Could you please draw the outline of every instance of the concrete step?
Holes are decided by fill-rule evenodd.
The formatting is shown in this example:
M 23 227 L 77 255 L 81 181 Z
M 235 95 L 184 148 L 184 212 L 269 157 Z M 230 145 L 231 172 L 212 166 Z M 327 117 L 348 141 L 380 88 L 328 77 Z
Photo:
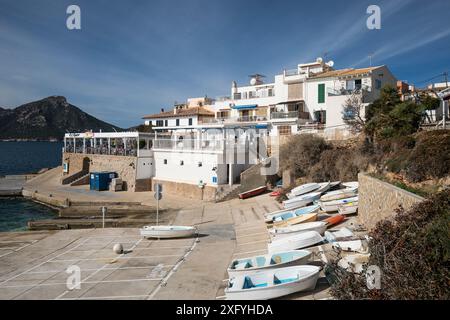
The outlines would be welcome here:
M 28 221 L 28 230 L 55 230 L 78 229 L 102 228 L 103 223 L 102 219 L 95 218 L 97 219 L 54 219 L 34 221 Z M 148 218 L 146 219 L 105 219 L 105 227 L 111 228 L 128 227 L 133 227 L 133 228 L 156 224 L 156 218 Z M 161 224 L 168 224 L 171 222 L 164 217 L 160 217 L 159 222 Z

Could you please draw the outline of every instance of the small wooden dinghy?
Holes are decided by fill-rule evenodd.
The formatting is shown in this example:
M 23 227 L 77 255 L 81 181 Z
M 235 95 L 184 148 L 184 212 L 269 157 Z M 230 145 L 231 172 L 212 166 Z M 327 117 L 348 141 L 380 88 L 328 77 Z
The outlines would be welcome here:
M 352 202 L 348 203 L 338 206 L 338 213 L 341 214 L 345 215 L 349 215 L 357 213 L 358 207 L 358 201 L 354 201 L 356 202 Z
M 193 236 L 196 232 L 196 228 L 189 226 L 177 226 L 169 225 L 167 226 L 162 225 L 158 226 L 145 226 L 139 230 L 142 237 L 149 238 L 175 238 L 188 237 Z
M 315 231 L 322 235 L 323 235 L 327 227 L 327 223 L 322 221 L 317 221 L 313 222 L 308 222 L 280 228 L 274 228 L 269 231 L 270 235 L 275 239 L 279 239 L 296 234 L 307 231 Z
M 274 221 L 273 224 L 274 227 L 283 227 L 295 225 L 308 222 L 312 222 L 317 220 L 318 212 L 314 212 L 310 213 L 306 213 L 294 216 L 285 220 L 282 220 Z
M 319 183 L 319 188 L 318 188 L 312 191 L 314 192 L 318 192 L 323 193 L 327 191 L 330 187 L 331 183 L 329 182 L 322 182 L 324 183 Z M 289 198 L 287 199 L 292 199 L 300 195 L 296 194 L 295 194 L 291 192 L 286 195 Z M 307 194 L 306 192 L 305 194 Z
M 241 199 L 245 199 L 262 194 L 263 193 L 267 190 L 267 186 L 260 186 L 260 187 L 244 192 L 239 194 L 238 197 Z
M 243 274 L 250 275 L 264 270 L 305 264 L 310 260 L 311 252 L 307 250 L 291 250 L 293 251 L 279 252 L 274 254 L 270 254 L 251 257 L 233 260 L 227 270 L 230 278 Z
M 340 223 L 345 220 L 345 216 L 343 215 L 338 214 L 323 220 L 322 221 L 327 223 L 327 227 L 331 227 L 332 226 Z
M 225 295 L 228 300 L 265 300 L 285 296 L 297 292 L 313 290 L 315 288 L 319 275 L 320 267 L 311 265 L 301 266 L 295 266 L 277 269 L 271 269 L 251 275 L 243 275 L 237 276 L 229 280 L 228 286 L 225 290 Z
M 285 209 L 290 209 L 292 208 L 305 206 L 311 203 L 319 198 L 321 194 L 320 192 L 312 192 L 314 193 L 310 193 L 296 197 L 293 198 L 288 200 L 283 201 L 283 205 Z
M 322 196 L 320 197 L 320 201 L 326 202 L 327 201 L 332 201 L 337 200 L 354 197 L 357 195 L 354 189 L 342 189 L 334 191 L 328 192 Z
M 354 196 L 354 197 L 337 200 L 329 201 L 318 201 L 318 203 L 323 211 L 328 212 L 337 212 L 340 206 L 341 206 L 348 203 L 357 202 L 358 200 L 358 196 Z
M 306 231 L 300 233 L 279 239 L 274 239 L 268 243 L 268 249 L 269 253 L 277 252 L 286 251 L 305 248 L 321 242 L 324 240 L 319 233 L 315 231 Z
M 276 222 L 285 221 L 289 219 L 294 218 L 300 215 L 305 214 L 316 212 L 319 210 L 320 206 L 318 205 L 312 205 L 310 206 L 304 207 L 292 210 L 286 210 L 286 211 L 271 215 L 271 222 Z

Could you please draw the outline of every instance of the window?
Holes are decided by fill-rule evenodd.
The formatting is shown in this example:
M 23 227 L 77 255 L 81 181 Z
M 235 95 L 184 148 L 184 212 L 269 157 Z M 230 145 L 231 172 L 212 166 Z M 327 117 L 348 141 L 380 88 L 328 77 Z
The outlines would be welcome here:
M 274 96 L 274 89 L 273 88 L 269 88 L 268 91 L 268 96 L 270 97 Z
M 167 128 L 168 124 L 168 120 L 165 120 L 165 125 Z
M 241 93 L 234 93 L 233 99 L 234 98 L 236 100 L 240 100 L 241 98 Z
M 179 126 L 180 124 L 180 119 L 176 119 L 176 126 Z
M 375 88 L 379 90 L 380 88 L 381 90 L 381 80 L 377 79 L 375 81 Z
M 318 103 L 324 103 L 325 101 L 325 84 L 319 84 L 318 87 Z
M 278 126 L 278 132 L 280 136 L 285 135 L 291 135 L 291 126 Z
M 159 127 L 163 126 L 163 120 L 156 120 L 156 126 Z
M 361 79 L 357 79 L 354 81 L 355 85 L 354 85 L 356 90 L 361 90 L 362 86 L 362 81 Z
M 188 122 L 189 126 L 192 126 L 193 122 L 193 119 L 191 118 L 189 118 Z
M 163 162 L 166 166 L 167 164 L 167 159 L 164 159 Z

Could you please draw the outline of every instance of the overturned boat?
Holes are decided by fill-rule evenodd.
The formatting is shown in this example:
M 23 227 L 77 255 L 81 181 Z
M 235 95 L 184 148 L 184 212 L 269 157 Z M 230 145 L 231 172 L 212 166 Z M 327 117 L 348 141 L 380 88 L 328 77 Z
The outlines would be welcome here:
M 279 239 L 274 239 L 268 243 L 268 249 L 269 253 L 273 253 L 277 252 L 286 251 L 305 248 L 324 241 L 322 237 L 318 232 L 314 231 L 306 231 Z
M 288 200 L 283 201 L 283 205 L 285 209 L 289 209 L 299 207 L 305 206 L 311 203 L 315 200 L 319 199 L 319 198 L 321 194 L 320 192 L 313 192 L 304 195 L 298 196 Z
M 307 231 L 315 231 L 322 235 L 323 235 L 327 227 L 327 223 L 322 221 L 316 221 L 314 222 L 307 222 L 299 224 L 283 227 L 278 228 L 274 228 L 268 231 L 273 238 L 279 239 L 296 234 Z
M 189 226 L 159 225 L 161 226 L 145 226 L 139 230 L 142 237 L 149 238 L 175 238 L 190 237 L 195 234 L 197 230 L 195 227 Z

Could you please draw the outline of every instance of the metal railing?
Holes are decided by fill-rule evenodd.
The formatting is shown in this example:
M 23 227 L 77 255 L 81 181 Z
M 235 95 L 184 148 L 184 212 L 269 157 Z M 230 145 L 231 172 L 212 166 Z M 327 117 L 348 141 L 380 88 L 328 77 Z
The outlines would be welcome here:
M 367 86 L 363 86 L 361 87 L 357 87 L 353 89 L 347 89 L 343 88 L 339 89 L 334 89 L 329 87 L 327 88 L 327 92 L 328 96 L 340 96 L 345 95 L 358 94 L 370 92 L 370 88 Z
M 158 139 L 154 140 L 153 149 L 160 149 L 183 150 L 205 150 L 218 151 L 223 150 L 224 146 L 224 140 L 209 140 L 187 139 L 179 139 L 175 140 L 171 139 Z

